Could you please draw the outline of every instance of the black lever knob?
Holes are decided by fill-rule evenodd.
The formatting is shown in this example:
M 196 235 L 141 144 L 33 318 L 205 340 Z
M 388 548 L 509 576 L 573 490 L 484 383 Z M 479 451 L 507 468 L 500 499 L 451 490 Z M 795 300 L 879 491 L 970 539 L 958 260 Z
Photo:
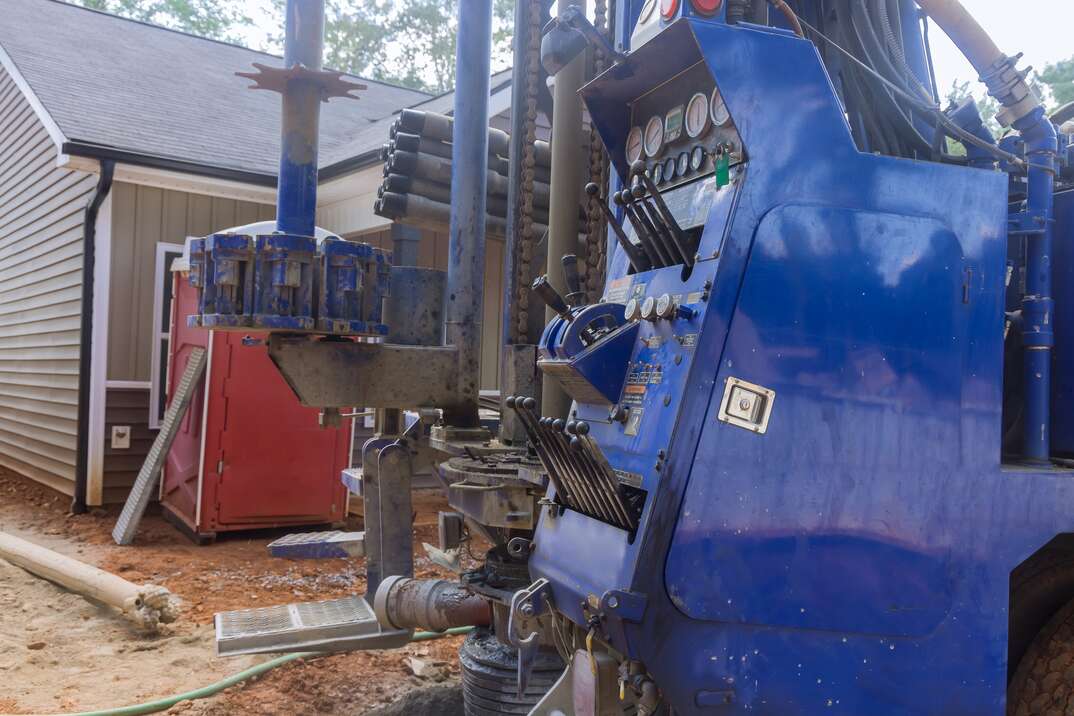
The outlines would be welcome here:
M 572 307 L 581 305 L 584 301 L 584 295 L 582 291 L 580 274 L 578 268 L 578 259 L 576 255 L 572 254 L 568 254 L 563 256 L 561 260 L 564 273 L 565 283 L 569 292 L 566 298 L 567 303 Z
M 563 318 L 569 322 L 572 318 L 569 306 L 563 298 L 549 282 L 546 274 L 537 278 L 532 285 L 532 289 L 541 299 L 550 308 Z

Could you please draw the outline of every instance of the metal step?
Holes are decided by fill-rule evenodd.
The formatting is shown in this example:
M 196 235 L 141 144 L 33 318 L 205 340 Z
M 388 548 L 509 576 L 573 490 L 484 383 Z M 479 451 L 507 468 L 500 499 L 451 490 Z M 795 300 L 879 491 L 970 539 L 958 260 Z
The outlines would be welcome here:
M 272 542 L 268 546 L 269 555 L 273 557 L 297 559 L 315 559 L 352 558 L 365 556 L 365 532 L 320 531 L 322 532 L 296 533 L 287 535 Z
M 360 467 L 344 469 L 341 474 L 341 481 L 353 495 L 363 496 L 362 481 L 362 471 Z
M 354 496 L 364 496 L 362 471 L 360 467 L 345 469 L 341 471 L 341 481 Z M 412 475 L 412 489 L 442 488 L 442 484 L 429 469 Z
M 396 648 L 408 643 L 412 631 L 383 628 L 379 623 L 371 606 L 361 597 L 353 596 L 334 600 L 280 605 L 270 607 L 224 612 L 215 615 L 216 649 L 218 655 L 225 656 L 259 653 L 274 653 L 304 651 L 343 651 Z

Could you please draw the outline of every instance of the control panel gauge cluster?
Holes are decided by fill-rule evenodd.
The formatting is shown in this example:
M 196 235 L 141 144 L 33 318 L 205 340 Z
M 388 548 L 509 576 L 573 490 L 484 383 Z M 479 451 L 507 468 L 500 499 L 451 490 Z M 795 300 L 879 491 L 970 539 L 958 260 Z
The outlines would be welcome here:
M 726 105 L 705 64 L 700 62 L 671 80 L 635 100 L 631 106 L 632 123 L 625 146 L 626 164 L 631 165 L 640 159 L 645 162 L 648 174 L 661 190 L 687 183 L 716 171 L 719 164 L 731 165 L 743 162 L 742 144 Z

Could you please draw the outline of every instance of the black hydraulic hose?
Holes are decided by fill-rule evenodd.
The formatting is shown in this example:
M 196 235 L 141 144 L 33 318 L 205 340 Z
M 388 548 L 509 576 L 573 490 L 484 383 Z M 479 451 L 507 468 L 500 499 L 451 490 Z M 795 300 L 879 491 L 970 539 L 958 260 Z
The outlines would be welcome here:
M 79 371 L 77 417 L 78 434 L 76 448 L 75 484 L 71 509 L 74 514 L 86 513 L 89 470 L 89 411 L 92 358 L 93 307 L 96 242 L 96 223 L 100 208 L 109 194 L 113 183 L 115 161 L 103 158 L 100 162 L 100 175 L 93 194 L 84 212 L 79 361 Z
M 843 5 L 851 10 L 851 24 L 862 53 L 861 58 L 879 74 L 905 91 L 903 73 L 894 65 L 873 24 L 871 17 L 863 5 L 853 0 L 849 0 Z M 890 93 L 882 86 L 877 85 L 873 77 L 867 77 L 866 81 L 875 86 L 875 96 L 885 109 L 884 113 L 898 137 L 906 154 L 914 152 L 929 154 L 932 146 L 920 133 L 914 125 L 912 119 Z
M 932 105 L 904 91 L 880 76 L 876 75 L 878 79 L 886 84 L 895 92 L 912 104 L 918 105 L 923 111 L 927 112 L 943 125 L 944 129 L 953 137 L 964 143 L 973 145 L 1014 166 L 1023 168 L 1029 165 L 1024 159 L 1012 153 L 1005 151 L 966 131 L 953 122 L 940 110 L 938 106 Z M 804 26 L 838 51 L 845 57 L 866 71 L 871 73 L 875 71 L 865 65 L 837 42 L 823 34 L 803 20 Z

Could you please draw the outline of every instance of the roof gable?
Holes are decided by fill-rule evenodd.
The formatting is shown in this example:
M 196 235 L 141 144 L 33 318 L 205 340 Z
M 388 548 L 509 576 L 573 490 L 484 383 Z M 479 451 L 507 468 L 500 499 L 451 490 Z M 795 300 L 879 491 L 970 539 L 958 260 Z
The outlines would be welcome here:
M 139 155 L 175 160 L 218 169 L 275 176 L 278 166 L 280 99 L 275 93 L 247 90 L 248 82 L 233 73 L 249 69 L 254 61 L 279 66 L 283 62 L 278 57 L 50 0 L 2 0 L 4 21 L 0 23 L 0 45 L 69 142 L 114 149 Z M 338 156 L 338 149 L 372 123 L 410 105 L 430 99 L 427 93 L 361 78 L 368 87 L 358 100 L 334 100 L 321 107 L 321 156 Z

